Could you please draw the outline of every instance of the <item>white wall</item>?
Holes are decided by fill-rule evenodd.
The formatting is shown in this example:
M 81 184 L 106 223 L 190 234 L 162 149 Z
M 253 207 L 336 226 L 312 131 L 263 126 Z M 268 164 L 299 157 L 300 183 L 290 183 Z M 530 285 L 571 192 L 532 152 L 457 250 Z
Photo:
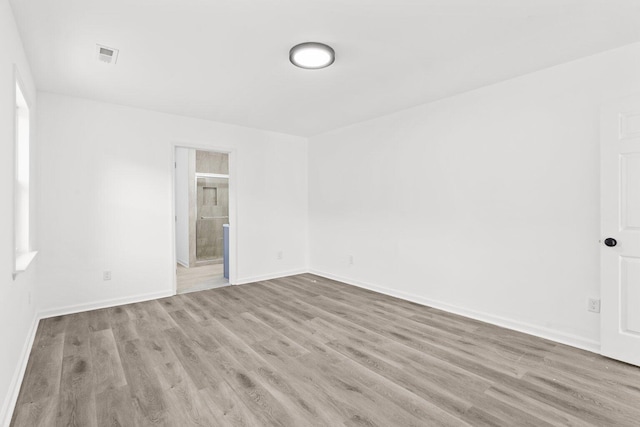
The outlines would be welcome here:
M 42 296 L 40 309 L 48 313 L 94 306 L 103 302 L 161 295 L 172 292 L 175 265 L 173 260 L 172 227 L 173 222 L 172 195 L 173 143 L 214 148 L 226 147 L 235 150 L 236 169 L 238 254 L 237 282 L 247 282 L 267 276 L 282 275 L 306 269 L 307 187 L 307 141 L 302 138 L 46 93 L 39 93 L 41 119 L 38 126 L 41 146 L 40 169 L 43 178 L 41 228 L 40 291 Z M 102 281 L 103 270 L 112 270 L 112 281 Z M 285 258 L 278 261 L 276 255 L 282 249 Z
M 599 315 L 586 312 L 586 297 L 599 295 L 599 107 L 604 100 L 640 92 L 640 43 L 483 88 L 311 138 L 309 147 L 310 225 L 310 267 L 315 271 L 347 281 L 596 350 L 599 339 Z M 349 266 L 348 255 L 354 256 L 354 264 Z
M 176 147 L 176 155 L 175 160 L 176 164 L 175 173 L 175 189 L 176 243 L 176 260 L 188 268 L 189 265 L 189 169 L 189 148 Z
M 13 280 L 13 195 L 14 173 L 14 120 L 15 98 L 14 63 L 18 68 L 30 106 L 31 120 L 35 121 L 36 107 L 35 88 L 9 3 L 5 0 L 0 0 L 0 79 L 0 200 L 0 265 L 0 338 L 2 345 L 0 352 L 0 425 L 4 425 L 10 416 L 15 397 L 14 393 L 18 390 L 24 353 L 28 348 L 30 334 L 35 318 L 35 286 L 38 257 L 31 265 L 28 270 Z M 37 235 L 34 222 L 32 221 L 31 239 L 33 244 L 37 249 Z M 32 167 L 31 192 L 32 196 L 36 195 L 35 172 Z M 37 149 L 35 139 L 32 131 L 31 144 L 32 160 Z M 32 197 L 31 212 L 33 219 L 36 213 L 35 197 Z

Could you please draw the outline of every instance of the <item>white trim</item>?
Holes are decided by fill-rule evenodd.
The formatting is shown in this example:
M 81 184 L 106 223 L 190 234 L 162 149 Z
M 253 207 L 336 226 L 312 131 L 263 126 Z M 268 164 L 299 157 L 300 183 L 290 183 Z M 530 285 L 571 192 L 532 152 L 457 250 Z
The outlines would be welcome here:
M 292 270 L 281 272 L 249 277 L 238 279 L 233 285 L 241 285 L 256 282 L 275 279 L 295 275 L 304 274 L 310 272 L 305 268 L 300 269 Z
M 359 281 L 312 269 L 300 269 L 238 279 L 234 285 L 240 285 L 306 273 L 313 274 L 350 285 L 355 286 L 456 314 L 557 342 L 588 351 L 600 354 L 600 345 L 597 341 L 574 335 L 560 332 L 515 320 L 454 306 L 449 304 Z M 96 303 L 70 306 L 47 310 L 36 314 L 23 349 L 19 368 L 15 373 L 9 389 L 9 398 L 5 400 L 0 416 L 4 426 L 8 426 L 11 420 L 35 337 L 39 321 L 45 318 L 110 307 L 167 297 L 175 295 L 175 291 L 163 291 L 159 292 L 101 301 Z
M 228 154 L 229 172 L 229 222 L 230 226 L 229 237 L 229 254 L 230 258 L 229 263 L 229 284 L 237 284 L 238 261 L 237 228 L 238 230 L 237 201 L 237 189 L 238 177 L 237 166 L 238 162 L 237 155 L 237 150 L 235 147 L 197 142 L 192 142 L 185 140 L 175 140 L 170 142 L 170 148 L 171 152 L 170 156 L 171 162 L 170 166 L 171 176 L 171 246 L 170 250 L 172 263 L 173 279 L 173 295 L 177 295 L 177 271 L 175 267 L 177 260 L 176 246 L 175 201 L 175 174 L 176 148 L 180 147 L 185 148 L 223 153 Z
M 196 179 L 199 178 L 217 178 L 228 179 L 230 175 L 226 174 L 206 173 L 202 173 L 196 172 L 195 175 Z M 185 148 L 187 147 L 182 147 Z
M 460 307 L 423 297 L 359 281 L 355 281 L 347 278 L 316 270 L 310 269 L 309 273 L 355 286 L 423 305 L 435 308 L 455 314 L 528 334 L 595 353 L 600 354 L 600 342 L 576 335 L 566 333 L 520 321 Z
M 19 78 L 20 78 L 16 63 L 13 67 L 14 77 L 14 81 L 12 85 L 12 92 L 11 101 L 13 116 L 13 121 L 12 150 L 13 160 L 12 165 L 13 169 L 12 174 L 12 184 L 11 188 L 12 200 L 11 210 L 12 220 L 11 226 L 12 238 L 11 243 L 12 251 L 12 268 L 14 272 L 12 276 L 14 282 L 17 276 L 15 267 L 17 261 L 16 244 L 17 238 L 16 227 L 17 229 L 16 216 L 17 192 L 16 193 L 17 171 L 17 149 L 18 127 L 18 120 L 17 109 L 15 104 L 17 97 L 17 86 Z
M 176 258 L 177 263 L 178 263 L 185 267 L 185 268 L 189 268 L 189 263 L 184 261 L 185 260 L 177 259 Z
M 172 296 L 175 294 L 170 290 L 163 291 L 118 298 L 104 300 L 96 302 L 62 307 L 51 309 L 45 311 L 39 312 L 39 318 L 42 319 L 63 315 L 72 314 L 87 311 L 105 308 L 134 303 L 157 299 Z
M 14 79 L 12 87 L 12 96 L 11 100 L 14 119 L 13 122 L 13 174 L 12 197 L 12 246 L 14 250 L 12 252 L 12 259 L 13 267 L 12 279 L 15 280 L 19 274 L 25 272 L 37 252 L 33 250 L 32 245 L 32 197 L 31 189 L 28 193 L 29 214 L 27 219 L 28 237 L 28 253 L 33 253 L 33 255 L 25 258 L 22 254 L 18 253 L 17 236 L 16 230 L 17 226 L 17 193 L 16 188 L 18 184 L 18 136 L 19 138 L 18 125 L 19 120 L 17 112 L 18 110 L 16 103 L 19 89 L 28 111 L 29 129 L 29 181 L 31 186 L 31 180 L 33 173 L 33 157 L 31 148 L 33 144 L 35 132 L 35 116 L 33 108 L 33 103 L 19 71 L 17 64 L 13 63 L 13 69 Z
M 14 281 L 16 277 L 19 273 L 25 272 L 34 259 L 38 252 L 39 251 L 33 251 L 24 253 L 17 254 L 15 263 L 14 268 L 13 277 Z
M 111 299 L 88 304 L 82 304 L 57 308 L 39 312 L 35 314 L 29 333 L 21 354 L 21 359 L 19 363 L 19 367 L 15 372 L 8 393 L 0 413 L 0 418 L 3 426 L 9 426 L 15 407 L 26 370 L 27 365 L 36 334 L 39 321 L 46 318 L 105 308 L 139 302 L 172 296 L 175 294 L 170 291 L 162 291 L 153 293 L 136 295 L 127 297 Z
M 34 316 L 30 330 L 24 344 L 19 361 L 19 367 L 14 373 L 13 377 L 8 390 L 7 397 L 0 412 L 0 420 L 2 421 L 2 425 L 8 427 L 10 424 L 17 401 L 31 351 L 35 337 L 40 318 L 37 313 Z

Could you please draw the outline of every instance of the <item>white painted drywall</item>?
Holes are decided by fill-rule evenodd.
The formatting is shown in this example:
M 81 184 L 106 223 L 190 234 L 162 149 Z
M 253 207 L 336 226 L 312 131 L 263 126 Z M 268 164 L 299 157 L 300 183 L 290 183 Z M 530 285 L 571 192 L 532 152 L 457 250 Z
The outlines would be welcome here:
M 285 274 L 306 269 L 305 251 L 307 242 L 307 143 L 304 138 L 119 106 L 46 93 L 39 93 L 41 150 L 40 165 L 44 188 L 41 193 L 41 209 L 47 214 L 40 216 L 41 277 L 42 311 L 49 312 L 68 307 L 89 307 L 104 301 L 128 299 L 137 296 L 151 296 L 172 291 L 174 270 L 172 227 L 173 221 L 172 194 L 173 144 L 233 149 L 236 163 L 238 282 L 247 282 L 260 277 Z M 112 271 L 112 281 L 102 281 L 103 270 Z M 284 251 L 284 259 L 277 260 L 277 251 Z
M 307 136 L 447 96 L 639 40 L 640 0 L 413 0 L 156 1 L 145 7 L 131 7 L 139 3 L 130 1 L 80 1 L 30 0 L 12 0 L 37 79 L 42 90 L 76 95 L 97 100 Z M 322 41 L 336 49 L 337 60 L 330 68 L 315 72 L 298 69 L 287 61 L 287 53 L 294 44 L 310 40 Z M 98 41 L 119 48 L 121 55 L 116 70 L 104 68 L 88 50 Z
M 599 106 L 605 100 L 640 92 L 640 43 L 618 49 L 311 138 L 309 147 L 310 225 L 310 269 L 335 277 L 545 335 L 595 349 L 599 339 L 599 316 L 586 310 L 587 296 L 599 296 L 599 161 Z
M 13 196 L 14 174 L 14 118 L 15 98 L 14 63 L 18 70 L 30 105 L 31 121 L 35 122 L 36 108 L 35 88 L 9 3 L 5 0 L 0 0 L 0 80 L 0 200 L 0 265 L 0 338 L 2 342 L 0 353 L 0 425 L 4 425 L 10 415 L 15 396 L 18 389 L 24 353 L 29 351 L 28 347 L 31 329 L 35 318 L 35 285 L 38 256 L 26 271 L 12 280 L 13 266 Z M 35 168 L 31 167 L 31 192 L 32 197 L 31 214 L 33 219 L 36 213 L 35 196 L 37 189 Z M 32 220 L 31 238 L 32 246 L 37 248 L 37 233 Z M 31 142 L 32 164 L 36 153 L 36 139 L 32 130 Z
M 189 266 L 189 171 L 189 148 L 176 147 L 175 160 L 176 165 L 175 170 L 175 188 L 176 244 L 176 258 L 178 262 L 187 267 Z

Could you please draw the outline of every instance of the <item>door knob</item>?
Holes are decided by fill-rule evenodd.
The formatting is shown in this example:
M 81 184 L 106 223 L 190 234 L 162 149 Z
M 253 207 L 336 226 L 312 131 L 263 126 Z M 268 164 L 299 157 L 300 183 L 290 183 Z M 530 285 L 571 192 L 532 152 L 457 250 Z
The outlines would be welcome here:
M 607 238 L 604 240 L 604 244 L 609 247 L 613 247 L 617 245 L 617 243 L 616 239 L 612 238 Z

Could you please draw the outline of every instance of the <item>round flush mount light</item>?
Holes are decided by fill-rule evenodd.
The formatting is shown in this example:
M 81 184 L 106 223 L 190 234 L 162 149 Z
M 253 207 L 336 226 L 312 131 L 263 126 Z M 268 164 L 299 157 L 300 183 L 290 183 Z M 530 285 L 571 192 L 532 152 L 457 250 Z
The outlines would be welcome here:
M 291 48 L 289 56 L 291 63 L 298 67 L 306 69 L 321 69 L 330 66 L 335 60 L 335 51 L 329 46 L 321 43 L 313 42 L 305 42 L 297 45 Z

